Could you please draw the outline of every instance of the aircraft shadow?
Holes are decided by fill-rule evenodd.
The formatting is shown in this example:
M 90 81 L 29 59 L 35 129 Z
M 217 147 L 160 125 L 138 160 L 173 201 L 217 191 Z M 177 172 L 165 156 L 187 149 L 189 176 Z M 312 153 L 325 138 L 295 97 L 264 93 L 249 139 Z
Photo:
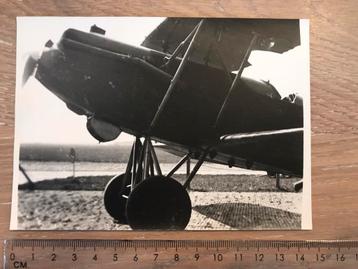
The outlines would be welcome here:
M 287 211 L 259 205 L 246 203 L 220 203 L 216 204 L 197 206 L 193 207 L 193 209 L 209 218 L 213 219 L 231 227 L 237 229 L 301 229 L 301 215 Z

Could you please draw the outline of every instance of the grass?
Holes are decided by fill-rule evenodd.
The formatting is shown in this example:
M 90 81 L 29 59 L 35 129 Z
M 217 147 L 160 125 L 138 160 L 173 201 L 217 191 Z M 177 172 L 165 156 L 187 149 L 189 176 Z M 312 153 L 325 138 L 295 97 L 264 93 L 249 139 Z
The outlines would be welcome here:
M 206 192 L 214 191 L 225 192 L 272 192 L 281 191 L 276 188 L 276 179 L 260 175 L 196 175 L 190 186 L 192 190 Z M 18 186 L 19 190 L 33 189 L 42 190 L 96 190 L 102 191 L 112 176 L 85 176 L 83 177 L 76 177 L 60 178 L 45 180 L 36 183 L 32 186 L 27 183 Z M 299 180 L 298 178 L 286 178 L 281 180 L 282 187 L 289 191 L 293 191 L 293 183 Z M 185 180 L 185 175 L 175 175 L 174 178 L 183 184 Z

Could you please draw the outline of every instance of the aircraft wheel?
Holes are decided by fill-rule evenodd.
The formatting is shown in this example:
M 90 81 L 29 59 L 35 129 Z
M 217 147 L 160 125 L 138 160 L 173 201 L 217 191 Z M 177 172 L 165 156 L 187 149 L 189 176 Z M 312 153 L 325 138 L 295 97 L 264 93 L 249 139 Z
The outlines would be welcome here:
M 132 229 L 143 229 L 156 230 L 160 229 L 167 230 L 184 230 L 190 220 L 191 212 L 191 203 L 190 198 L 187 192 L 181 184 L 175 180 L 169 177 L 159 176 L 154 176 L 146 179 L 136 186 L 129 196 L 126 209 L 128 223 Z
M 130 183 L 130 175 L 125 182 L 125 174 L 121 174 L 112 178 L 107 184 L 104 191 L 104 205 L 106 210 L 110 216 L 120 223 L 127 224 L 127 220 L 125 212 L 126 205 L 128 199 L 122 195 L 124 195 L 128 197 L 130 192 L 130 186 L 128 186 Z

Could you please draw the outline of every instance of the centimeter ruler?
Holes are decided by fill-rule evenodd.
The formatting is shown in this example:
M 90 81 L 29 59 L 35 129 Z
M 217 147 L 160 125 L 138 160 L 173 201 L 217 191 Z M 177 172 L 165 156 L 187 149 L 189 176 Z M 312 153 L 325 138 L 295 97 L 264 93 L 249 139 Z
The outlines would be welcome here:
M 74 240 L 70 239 L 50 240 L 15 239 L 15 240 L 4 240 L 4 268 L 107 268 L 247 268 L 358 268 L 358 241 L 282 241 L 270 240 L 266 241 L 258 240 L 241 241 L 237 240 Z

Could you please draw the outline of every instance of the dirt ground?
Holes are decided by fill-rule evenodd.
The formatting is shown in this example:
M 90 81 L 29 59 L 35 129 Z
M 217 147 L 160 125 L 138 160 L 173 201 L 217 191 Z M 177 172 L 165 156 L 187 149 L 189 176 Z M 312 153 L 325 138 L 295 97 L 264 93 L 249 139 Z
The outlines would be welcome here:
M 301 229 L 301 211 L 302 193 L 296 193 L 289 191 L 278 191 L 275 186 L 275 180 L 265 176 L 236 176 L 232 178 L 228 176 L 222 176 L 220 181 L 217 176 L 214 183 L 214 177 L 203 176 L 192 185 L 192 189 L 189 193 L 193 207 L 191 219 L 186 230 L 215 230 L 244 229 L 248 230 L 263 229 Z M 72 183 L 76 188 L 71 187 L 71 180 L 68 180 L 68 184 L 61 184 L 56 187 L 50 182 L 39 184 L 40 187 L 30 190 L 22 187 L 18 196 L 18 229 L 27 230 L 130 230 L 129 226 L 115 223 L 105 210 L 103 204 L 103 190 L 89 190 L 80 184 L 78 178 Z M 296 179 L 287 179 L 283 185 L 288 189 Z M 90 183 L 93 189 L 103 188 L 88 180 L 84 180 L 86 186 Z M 52 187 L 43 188 L 47 185 Z

